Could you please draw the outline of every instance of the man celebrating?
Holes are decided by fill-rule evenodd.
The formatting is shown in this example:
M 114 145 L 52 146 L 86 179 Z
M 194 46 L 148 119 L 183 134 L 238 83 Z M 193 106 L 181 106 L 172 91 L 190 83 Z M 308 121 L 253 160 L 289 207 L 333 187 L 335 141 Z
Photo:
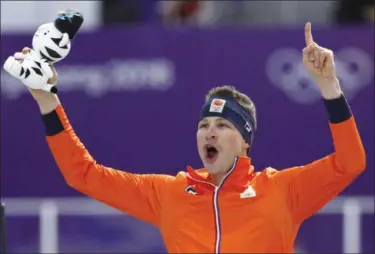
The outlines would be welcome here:
M 218 253 L 225 252 L 238 253 L 289 253 L 293 252 L 295 238 L 302 222 L 315 213 L 347 187 L 366 167 L 365 152 L 351 111 L 340 88 L 336 75 L 333 53 L 314 42 L 311 32 L 311 24 L 307 23 L 305 29 L 306 46 L 303 50 L 304 63 L 320 90 L 328 115 L 335 151 L 331 154 L 305 165 L 279 170 L 267 168 L 259 172 L 255 171 L 248 156 L 257 126 L 255 106 L 249 97 L 229 86 L 213 88 L 206 96 L 206 102 L 201 111 L 197 131 L 197 146 L 204 168 L 195 170 L 189 167 L 186 172 L 180 172 L 176 176 L 147 174 L 134 174 L 100 165 L 95 161 L 76 135 L 57 96 L 40 90 L 30 90 L 40 109 L 46 129 L 46 138 L 52 154 L 68 185 L 89 196 L 134 217 L 152 224 L 160 229 L 167 250 L 171 253 Z M 56 72 L 51 84 L 57 82 Z M 22 53 L 28 53 L 26 47 Z

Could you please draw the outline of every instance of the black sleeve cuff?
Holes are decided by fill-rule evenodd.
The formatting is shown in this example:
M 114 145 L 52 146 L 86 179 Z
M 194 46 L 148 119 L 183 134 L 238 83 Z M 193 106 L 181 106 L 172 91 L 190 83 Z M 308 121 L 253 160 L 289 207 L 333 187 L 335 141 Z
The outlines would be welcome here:
M 332 123 L 338 123 L 343 122 L 349 119 L 352 115 L 352 113 L 348 103 L 344 95 L 339 96 L 341 97 L 335 99 L 325 100 L 324 101 L 325 106 L 328 112 L 329 120 Z
M 42 115 L 42 119 L 45 127 L 46 135 L 49 136 L 53 136 L 65 130 L 62 123 L 55 109 L 54 111 L 53 111 L 44 115 Z

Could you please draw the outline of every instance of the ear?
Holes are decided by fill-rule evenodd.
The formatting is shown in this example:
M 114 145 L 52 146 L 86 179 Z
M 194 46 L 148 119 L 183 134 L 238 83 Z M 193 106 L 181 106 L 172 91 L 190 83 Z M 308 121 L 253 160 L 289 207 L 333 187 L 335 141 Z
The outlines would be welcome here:
M 242 146 L 243 150 L 248 150 L 250 146 L 244 139 L 243 141 L 243 145 Z
M 249 148 L 250 148 L 249 144 L 244 140 L 243 139 L 242 148 L 242 156 L 248 156 L 249 152 Z
M 60 47 L 66 46 L 69 42 L 70 41 L 69 39 L 69 35 L 66 33 L 64 33 L 61 40 L 59 44 Z
M 247 149 L 249 149 L 250 145 L 246 142 L 244 144 L 244 148 Z

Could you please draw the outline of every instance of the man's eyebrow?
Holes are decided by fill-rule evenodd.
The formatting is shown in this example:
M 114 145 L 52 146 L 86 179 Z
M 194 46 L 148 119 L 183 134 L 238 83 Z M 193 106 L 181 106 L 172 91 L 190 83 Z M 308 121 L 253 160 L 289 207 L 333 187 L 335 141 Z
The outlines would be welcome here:
M 205 123 L 208 121 L 205 119 L 201 119 L 198 123 L 198 124 Z

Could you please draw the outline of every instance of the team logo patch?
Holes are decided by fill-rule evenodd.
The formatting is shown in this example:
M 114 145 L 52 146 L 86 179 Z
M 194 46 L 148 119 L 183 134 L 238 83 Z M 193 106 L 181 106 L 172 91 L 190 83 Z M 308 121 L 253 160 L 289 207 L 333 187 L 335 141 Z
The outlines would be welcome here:
M 194 187 L 195 186 L 190 185 L 185 188 L 185 192 L 186 192 L 192 195 L 197 195 L 198 193 Z
M 240 194 L 240 198 L 244 199 L 247 198 L 251 198 L 256 197 L 256 193 L 254 189 L 253 189 L 251 185 L 249 185 L 247 189 L 243 192 Z
M 222 113 L 226 102 L 226 100 L 220 99 L 214 99 L 213 101 L 212 99 L 211 105 L 209 111 L 210 112 Z

